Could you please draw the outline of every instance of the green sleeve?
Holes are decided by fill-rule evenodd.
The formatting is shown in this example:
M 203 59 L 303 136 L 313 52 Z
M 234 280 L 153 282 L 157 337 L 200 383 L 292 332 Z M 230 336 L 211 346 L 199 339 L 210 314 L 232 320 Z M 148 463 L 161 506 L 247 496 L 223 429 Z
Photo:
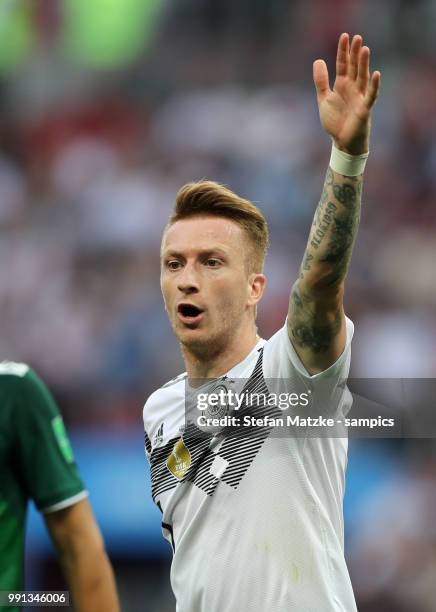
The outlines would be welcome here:
M 14 412 L 19 467 L 28 496 L 33 499 L 39 511 L 52 511 L 69 505 L 68 500 L 74 503 L 77 495 L 77 501 L 86 494 L 75 463 L 69 440 L 57 407 L 53 398 L 45 385 L 33 371 L 29 370 L 24 377 L 15 379 L 20 386 L 15 398 L 17 408 Z

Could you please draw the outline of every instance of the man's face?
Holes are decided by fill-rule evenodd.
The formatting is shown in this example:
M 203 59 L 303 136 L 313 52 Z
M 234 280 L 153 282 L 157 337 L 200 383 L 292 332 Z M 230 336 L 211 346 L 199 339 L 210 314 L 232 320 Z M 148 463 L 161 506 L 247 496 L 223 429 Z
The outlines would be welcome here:
M 242 323 L 247 321 L 247 317 L 254 317 L 254 306 L 261 297 L 264 279 L 261 274 L 248 274 L 246 265 L 248 244 L 243 229 L 231 220 L 212 216 L 203 216 L 180 220 L 170 226 L 163 238 L 161 264 L 161 286 L 165 304 L 174 332 L 182 345 L 205 357 L 223 349 Z

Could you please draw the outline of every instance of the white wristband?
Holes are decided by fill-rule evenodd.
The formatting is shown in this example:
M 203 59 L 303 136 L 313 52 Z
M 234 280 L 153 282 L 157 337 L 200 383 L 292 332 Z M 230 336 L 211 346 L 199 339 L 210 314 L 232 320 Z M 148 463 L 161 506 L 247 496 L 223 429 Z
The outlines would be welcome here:
M 352 155 L 338 149 L 333 144 L 331 154 L 329 166 L 336 173 L 346 176 L 356 176 L 361 175 L 364 171 L 369 154 L 369 152 L 361 155 Z

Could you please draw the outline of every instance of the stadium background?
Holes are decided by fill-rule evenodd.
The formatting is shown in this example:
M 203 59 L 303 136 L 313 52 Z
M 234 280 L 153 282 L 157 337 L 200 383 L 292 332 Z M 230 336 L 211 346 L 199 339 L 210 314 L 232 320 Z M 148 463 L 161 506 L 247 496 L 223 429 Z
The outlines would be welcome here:
M 159 290 L 159 240 L 178 188 L 188 180 L 206 177 L 224 182 L 243 195 L 259 202 L 270 223 L 272 243 L 267 265 L 268 289 L 259 313 L 260 332 L 267 337 L 283 324 L 291 282 L 295 279 L 328 160 L 329 142 L 319 125 L 311 75 L 312 59 L 326 57 L 332 75 L 337 37 L 343 31 L 362 34 L 372 50 L 373 67 L 383 71 L 382 94 L 374 113 L 372 147 L 365 184 L 362 223 L 347 284 L 346 310 L 356 324 L 351 375 L 358 377 L 434 377 L 436 373 L 436 285 L 434 277 L 436 208 L 436 4 L 431 0 L 314 0 L 309 2 L 278 0 L 179 0 L 175 2 L 148 0 L 0 0 L 0 313 L 2 324 L 1 358 L 28 361 L 49 384 L 68 423 L 77 459 L 114 565 L 124 609 L 128 612 L 166 612 L 174 609 L 168 581 L 169 548 L 160 535 L 160 514 L 151 503 L 148 470 L 143 453 L 141 410 L 147 394 L 183 369 L 178 348 L 167 323 Z M 347 555 L 360 612 L 436 611 L 436 459 L 432 440 L 358 440 L 351 443 L 345 508 Z M 60 588 L 62 584 L 43 525 L 33 510 L 30 519 L 27 562 L 28 588 Z

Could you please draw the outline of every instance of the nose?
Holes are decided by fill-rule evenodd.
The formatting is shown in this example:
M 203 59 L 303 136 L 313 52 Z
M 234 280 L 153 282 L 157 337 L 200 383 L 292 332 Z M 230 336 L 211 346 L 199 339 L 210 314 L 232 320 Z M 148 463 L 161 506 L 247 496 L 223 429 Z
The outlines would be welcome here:
M 177 286 L 179 290 L 185 294 L 190 294 L 198 292 L 200 287 L 199 282 L 198 276 L 195 271 L 194 266 L 189 264 L 186 264 L 182 271 L 179 273 Z

